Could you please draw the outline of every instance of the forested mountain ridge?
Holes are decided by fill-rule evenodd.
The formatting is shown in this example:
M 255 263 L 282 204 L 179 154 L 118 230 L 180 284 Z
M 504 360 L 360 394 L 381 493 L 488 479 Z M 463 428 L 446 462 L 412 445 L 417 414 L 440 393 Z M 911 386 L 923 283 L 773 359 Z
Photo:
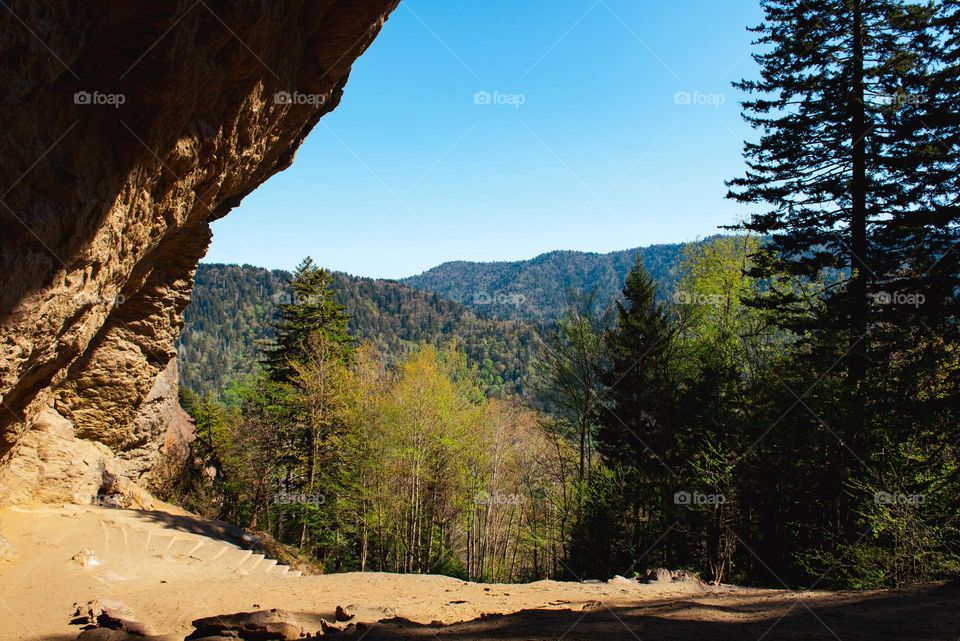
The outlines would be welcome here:
M 610 305 L 619 294 L 625 277 L 638 255 L 657 283 L 661 297 L 670 296 L 675 286 L 677 268 L 685 243 L 634 248 L 605 254 L 571 251 L 554 251 L 523 261 L 485 263 L 464 261 L 447 262 L 423 273 L 396 281 L 333 273 L 338 301 L 348 309 L 351 333 L 359 339 L 372 341 L 380 351 L 398 358 L 413 344 L 455 341 L 480 368 L 489 388 L 521 393 L 537 348 L 542 323 L 550 323 L 563 313 L 568 291 L 596 290 L 598 308 Z M 184 314 L 184 327 L 178 346 L 181 384 L 195 392 L 215 392 L 230 380 L 252 372 L 257 368 L 259 343 L 271 337 L 270 324 L 278 303 L 289 302 L 289 272 L 258 267 L 200 263 L 191 302 Z
M 382 352 L 396 358 L 403 355 L 409 346 L 420 343 L 456 342 L 480 369 L 486 384 L 491 388 L 518 393 L 539 341 L 537 329 L 530 322 L 481 318 L 463 306 L 430 293 L 419 291 L 393 281 L 358 277 L 334 272 L 334 286 L 339 302 L 345 306 L 350 317 L 350 333 L 359 339 L 371 341 Z M 270 324 L 278 304 L 289 301 L 289 272 L 258 267 L 202 263 L 198 267 L 192 299 L 184 314 L 184 326 L 178 346 L 181 385 L 196 392 L 215 392 L 232 379 L 254 372 L 258 364 L 258 347 L 271 336 Z
M 564 309 L 566 291 L 595 289 L 599 306 L 609 305 L 619 294 L 626 275 L 639 256 L 645 268 L 658 284 L 661 297 L 669 296 L 673 292 L 678 261 L 686 244 L 678 243 L 635 248 L 603 254 L 573 251 L 552 251 L 529 260 L 496 262 L 455 261 L 442 264 L 418 275 L 401 279 L 401 283 L 420 290 L 432 292 L 459 303 L 487 318 L 550 320 L 558 318 Z

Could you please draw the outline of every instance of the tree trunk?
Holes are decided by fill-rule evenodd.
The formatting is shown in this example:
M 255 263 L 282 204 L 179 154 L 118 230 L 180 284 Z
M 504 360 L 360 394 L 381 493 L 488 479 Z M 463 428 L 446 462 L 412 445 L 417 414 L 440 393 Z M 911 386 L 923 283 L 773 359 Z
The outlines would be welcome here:
M 851 241 L 850 254 L 851 277 L 849 292 L 848 386 L 853 396 L 849 415 L 847 441 L 855 454 L 862 458 L 865 437 L 864 431 L 863 382 L 866 372 L 866 349 L 869 342 L 864 338 L 868 328 L 868 281 L 870 270 L 868 264 L 866 139 L 868 132 L 865 112 L 863 0 L 851 0 L 853 13 L 852 61 L 853 69 L 850 99 L 852 156 L 850 237 Z M 852 526 L 853 513 L 847 506 L 841 506 L 842 519 L 848 527 Z M 840 483 L 845 483 L 847 454 L 841 451 Z
M 852 162 L 851 193 L 851 219 L 850 223 L 851 245 L 850 263 L 852 271 L 849 289 L 850 303 L 850 329 L 849 346 L 851 350 L 848 363 L 850 384 L 858 388 L 865 374 L 866 360 L 862 349 L 854 347 L 867 331 L 867 284 L 870 271 L 867 261 L 867 200 L 866 141 L 868 130 L 865 114 L 864 59 L 864 31 L 862 7 L 862 0 L 853 0 L 853 74 L 849 108 L 851 112 Z

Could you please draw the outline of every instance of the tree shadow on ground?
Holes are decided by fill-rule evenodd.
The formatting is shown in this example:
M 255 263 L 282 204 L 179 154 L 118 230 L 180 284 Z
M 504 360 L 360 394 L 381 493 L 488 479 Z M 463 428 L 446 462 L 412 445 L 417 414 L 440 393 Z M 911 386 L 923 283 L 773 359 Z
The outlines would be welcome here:
M 883 641 L 957 641 L 960 636 L 960 589 L 942 583 L 877 594 L 838 593 L 797 597 L 798 593 L 779 591 L 767 595 L 752 593 L 737 598 L 737 594 L 684 596 L 679 599 L 650 601 L 627 607 L 597 607 L 584 612 L 564 610 L 527 610 L 507 615 L 494 615 L 452 625 L 423 625 L 400 619 L 384 621 L 358 633 L 366 641 L 380 641 L 400 639 L 440 641 L 473 640 L 648 641 L 699 641 L 703 640 L 732 641 L 780 640 Z
M 175 530 L 204 536 L 249 549 L 256 540 L 242 528 L 227 522 L 186 514 L 174 514 L 169 512 L 154 510 L 131 509 L 127 512 L 135 514 L 141 520 Z

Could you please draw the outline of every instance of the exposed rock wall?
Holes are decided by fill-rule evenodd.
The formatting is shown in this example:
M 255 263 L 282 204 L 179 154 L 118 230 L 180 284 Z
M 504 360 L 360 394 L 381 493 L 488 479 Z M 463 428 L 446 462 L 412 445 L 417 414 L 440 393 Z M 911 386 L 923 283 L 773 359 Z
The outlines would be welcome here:
M 0 502 L 43 500 L 86 500 L 115 475 L 147 481 L 161 451 L 190 439 L 189 424 L 176 402 L 175 342 L 197 262 L 209 246 L 211 221 L 226 214 L 260 183 L 291 164 L 294 152 L 320 117 L 338 105 L 351 65 L 374 38 L 398 0 L 261 0 L 156 2 L 152 1 L 8 0 L 0 10 L 0 349 Z

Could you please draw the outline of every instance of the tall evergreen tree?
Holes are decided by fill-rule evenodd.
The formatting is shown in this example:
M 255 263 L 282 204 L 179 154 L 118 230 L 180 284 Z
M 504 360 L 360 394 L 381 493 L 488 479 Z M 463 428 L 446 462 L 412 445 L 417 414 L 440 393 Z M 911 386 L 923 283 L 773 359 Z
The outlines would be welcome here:
M 736 85 L 757 97 L 744 103 L 746 121 L 762 132 L 758 142 L 744 145 L 748 172 L 730 183 L 732 199 L 763 207 L 742 226 L 768 239 L 751 272 L 770 284 L 755 303 L 776 312 L 782 325 L 799 337 L 794 385 L 806 391 L 788 394 L 790 408 L 776 429 L 804 434 L 822 472 L 815 477 L 817 508 L 809 506 L 809 485 L 797 478 L 785 485 L 798 493 L 784 503 L 799 506 L 794 518 L 825 568 L 837 562 L 881 524 L 865 516 L 870 489 L 892 491 L 907 483 L 943 480 L 931 455 L 935 450 L 952 461 L 956 430 L 957 368 L 956 341 L 958 276 L 958 140 L 958 6 L 956 1 L 919 3 L 902 0 L 764 0 L 765 22 L 757 28 L 761 79 Z M 906 479 L 898 467 L 919 461 L 928 461 Z M 893 545 L 876 533 L 871 545 Z M 889 553 L 858 558 L 892 558 Z
M 668 516 L 672 511 L 673 482 L 671 461 L 680 450 L 672 422 L 675 404 L 671 357 L 676 328 L 665 304 L 657 300 L 655 285 L 639 261 L 627 276 L 623 292 L 624 300 L 616 303 L 616 325 L 604 335 L 610 364 L 599 374 L 604 388 L 594 408 L 597 448 L 607 469 L 591 484 L 585 516 L 574 541 L 574 567 L 594 572 L 627 573 L 648 547 L 669 528 Z M 622 535 L 609 536 L 611 528 Z
M 876 229 L 880 212 L 871 207 L 880 184 L 876 175 L 881 147 L 878 143 L 879 110 L 872 109 L 867 97 L 884 91 L 883 77 L 897 51 L 888 18 L 893 3 L 887 0 L 826 0 L 815 4 L 799 0 L 763 0 L 766 22 L 753 30 L 762 34 L 756 42 L 766 50 L 753 56 L 761 67 L 761 80 L 736 82 L 736 87 L 760 97 L 744 102 L 744 119 L 763 132 L 758 143 L 745 143 L 746 176 L 732 180 L 730 197 L 744 203 L 762 204 L 767 210 L 753 215 L 743 226 L 770 239 L 758 259 L 754 274 L 775 280 L 764 302 L 780 311 L 797 313 L 793 320 L 809 321 L 807 304 L 795 287 L 796 279 L 815 279 L 825 272 L 842 275 L 842 285 L 828 298 L 837 308 L 836 315 L 845 319 L 850 377 L 853 385 L 862 377 L 866 355 L 860 341 L 867 328 L 868 286 L 875 251 L 868 240 Z
M 609 351 L 610 366 L 601 376 L 605 389 L 600 405 L 601 424 L 598 430 L 598 451 L 609 460 L 639 468 L 660 468 L 657 458 L 672 450 L 670 431 L 673 391 L 670 359 L 677 328 L 665 304 L 657 300 L 656 286 L 639 261 L 627 276 L 623 291 L 623 300 L 616 303 L 616 326 L 606 333 L 605 342 Z
M 312 338 L 316 333 L 321 333 L 326 342 L 342 347 L 343 358 L 347 360 L 353 341 L 348 331 L 349 318 L 344 306 L 337 302 L 332 276 L 327 270 L 317 267 L 308 256 L 297 267 L 289 284 L 289 300 L 279 303 L 277 317 L 272 326 L 275 336 L 272 344 L 264 349 L 264 363 L 272 379 L 278 382 L 290 382 L 296 373 L 293 363 L 306 361 Z

